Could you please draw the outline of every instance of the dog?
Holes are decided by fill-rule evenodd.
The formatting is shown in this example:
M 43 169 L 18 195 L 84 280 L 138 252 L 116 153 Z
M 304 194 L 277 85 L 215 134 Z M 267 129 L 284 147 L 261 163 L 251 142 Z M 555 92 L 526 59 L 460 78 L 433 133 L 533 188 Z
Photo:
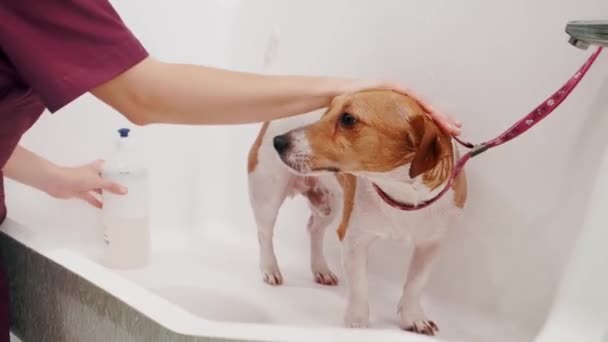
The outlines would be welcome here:
M 438 331 L 437 325 L 425 315 L 420 303 L 420 296 L 428 279 L 442 240 L 448 229 L 461 217 L 467 198 L 467 181 L 464 171 L 459 174 L 446 194 L 429 207 L 414 211 L 404 211 L 389 205 L 379 194 L 375 186 L 393 200 L 414 205 L 431 199 L 442 190 L 451 176 L 458 151 L 451 136 L 445 134 L 411 97 L 389 90 L 372 90 L 336 96 L 322 115 L 291 118 L 264 123 L 249 152 L 248 165 L 249 196 L 257 226 L 260 251 L 260 267 L 264 281 L 271 285 L 281 285 L 283 281 L 273 246 L 273 229 L 279 209 L 288 196 L 302 195 L 307 198 L 311 213 L 307 226 L 310 238 L 310 262 L 315 282 L 326 285 L 338 285 L 338 279 L 328 266 L 324 256 L 323 241 L 325 229 L 334 222 L 342 248 L 342 262 L 347 285 L 347 303 L 344 322 L 347 327 L 362 328 L 369 326 L 369 313 L 367 267 L 368 247 L 378 238 L 399 239 L 412 249 L 411 262 L 398 306 L 399 324 L 402 329 L 432 336 Z

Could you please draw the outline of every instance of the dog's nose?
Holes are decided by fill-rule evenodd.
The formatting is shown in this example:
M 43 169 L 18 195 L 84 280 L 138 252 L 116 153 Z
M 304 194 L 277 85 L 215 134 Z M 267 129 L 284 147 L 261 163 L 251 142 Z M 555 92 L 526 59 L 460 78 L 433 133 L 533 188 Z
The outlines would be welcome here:
M 285 135 L 278 135 L 280 136 L 276 136 L 273 140 L 273 143 L 274 147 L 278 153 L 282 153 L 288 149 L 290 144 L 288 137 Z

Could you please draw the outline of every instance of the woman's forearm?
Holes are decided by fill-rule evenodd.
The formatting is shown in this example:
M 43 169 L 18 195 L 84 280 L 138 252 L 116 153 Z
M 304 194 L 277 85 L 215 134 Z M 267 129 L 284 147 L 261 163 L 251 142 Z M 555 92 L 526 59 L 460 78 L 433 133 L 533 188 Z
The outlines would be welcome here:
M 3 172 L 6 177 L 21 183 L 35 188 L 48 193 L 49 191 L 50 179 L 57 169 L 57 166 L 49 161 L 18 145 L 3 168 Z
M 190 124 L 228 124 L 258 122 L 270 120 L 308 112 L 327 106 L 333 97 L 353 88 L 354 81 L 331 78 L 298 76 L 270 76 L 224 70 L 201 66 L 163 63 L 148 58 L 123 74 L 92 91 L 95 95 L 127 116 L 131 121 L 142 124 L 155 123 Z
M 338 86 L 333 80 L 324 78 L 293 76 L 268 76 L 230 71 L 189 65 L 161 64 L 158 68 L 157 75 L 163 81 L 150 89 L 148 106 L 146 106 L 152 115 L 152 122 L 168 121 L 170 123 L 229 124 L 265 121 L 307 112 L 327 106 L 333 97 L 338 95 Z

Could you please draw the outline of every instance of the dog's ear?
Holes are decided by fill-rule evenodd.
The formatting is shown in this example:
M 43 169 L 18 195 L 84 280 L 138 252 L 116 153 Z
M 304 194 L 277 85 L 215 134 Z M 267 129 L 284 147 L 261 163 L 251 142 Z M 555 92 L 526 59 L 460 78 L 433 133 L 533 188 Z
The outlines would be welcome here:
M 432 119 L 420 116 L 413 119 L 411 123 L 412 127 L 419 138 L 417 147 L 409 172 L 410 177 L 413 178 L 425 172 L 434 168 L 439 162 L 445 151 L 442 151 L 446 148 L 441 143 L 441 134 L 438 127 L 432 120 Z

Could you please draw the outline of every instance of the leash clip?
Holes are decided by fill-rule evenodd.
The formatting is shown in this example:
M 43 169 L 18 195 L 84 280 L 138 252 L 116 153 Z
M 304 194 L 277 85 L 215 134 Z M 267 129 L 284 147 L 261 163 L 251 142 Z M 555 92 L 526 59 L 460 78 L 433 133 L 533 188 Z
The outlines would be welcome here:
M 474 145 L 470 152 L 471 158 L 476 156 L 488 150 L 490 146 L 485 143 Z

